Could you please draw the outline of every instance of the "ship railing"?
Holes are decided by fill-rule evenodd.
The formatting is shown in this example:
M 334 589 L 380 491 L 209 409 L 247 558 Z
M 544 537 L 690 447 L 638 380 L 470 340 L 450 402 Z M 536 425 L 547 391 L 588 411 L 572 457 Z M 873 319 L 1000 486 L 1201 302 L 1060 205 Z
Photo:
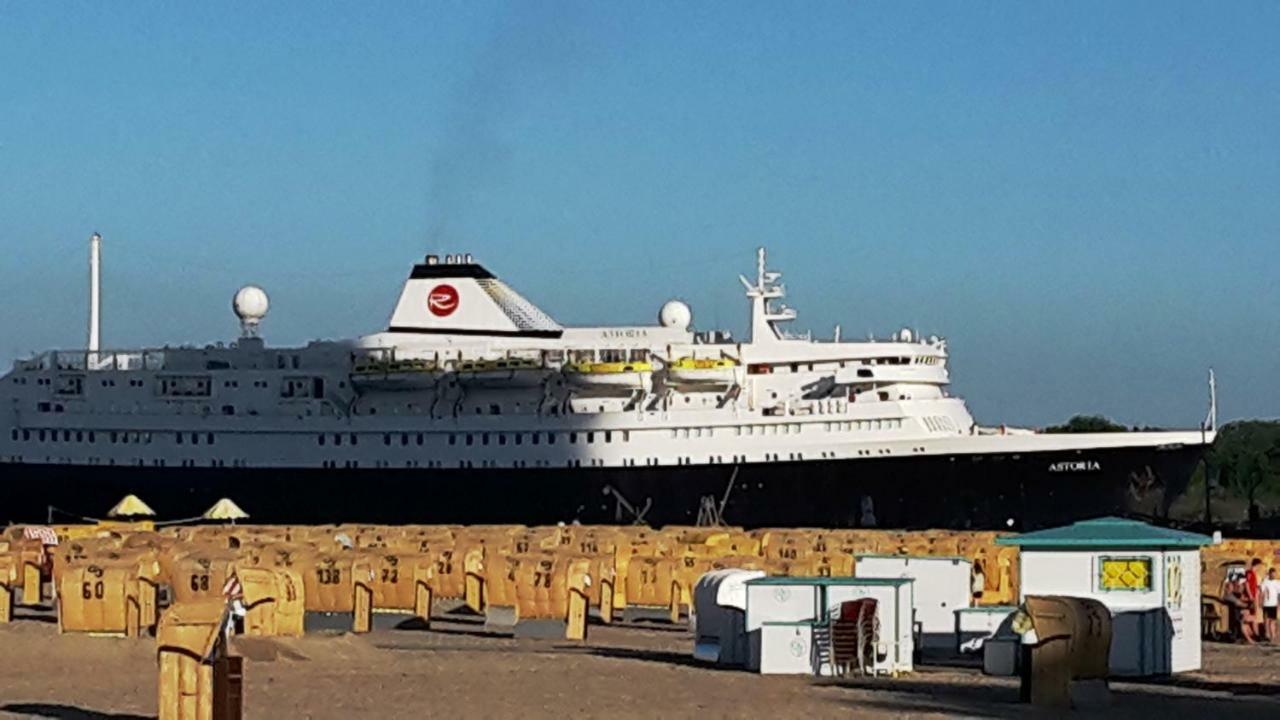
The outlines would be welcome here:
M 163 370 L 166 364 L 164 350 L 135 350 L 131 351 L 56 351 L 44 354 L 33 360 L 20 362 L 20 370 L 54 370 L 68 372 L 95 372 L 118 371 L 130 372 Z

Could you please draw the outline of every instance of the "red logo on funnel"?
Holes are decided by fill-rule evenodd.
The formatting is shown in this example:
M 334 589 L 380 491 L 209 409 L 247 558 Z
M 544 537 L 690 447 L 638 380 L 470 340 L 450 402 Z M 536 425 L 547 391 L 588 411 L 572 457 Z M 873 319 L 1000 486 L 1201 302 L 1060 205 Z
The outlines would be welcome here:
M 428 308 L 433 315 L 440 317 L 446 317 L 450 315 L 457 309 L 459 302 L 459 296 L 457 291 L 453 286 L 446 284 L 440 284 L 431 290 L 428 297 Z

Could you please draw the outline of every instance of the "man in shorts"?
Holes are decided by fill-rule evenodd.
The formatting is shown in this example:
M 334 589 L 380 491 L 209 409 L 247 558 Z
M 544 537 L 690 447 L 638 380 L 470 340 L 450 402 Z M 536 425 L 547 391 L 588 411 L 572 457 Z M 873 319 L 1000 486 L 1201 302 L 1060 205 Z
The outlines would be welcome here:
M 1280 581 L 1277 577 L 1276 569 L 1274 567 L 1268 570 L 1266 578 L 1260 585 L 1260 597 L 1267 641 L 1272 643 L 1276 642 L 1277 624 L 1277 613 L 1280 608 Z

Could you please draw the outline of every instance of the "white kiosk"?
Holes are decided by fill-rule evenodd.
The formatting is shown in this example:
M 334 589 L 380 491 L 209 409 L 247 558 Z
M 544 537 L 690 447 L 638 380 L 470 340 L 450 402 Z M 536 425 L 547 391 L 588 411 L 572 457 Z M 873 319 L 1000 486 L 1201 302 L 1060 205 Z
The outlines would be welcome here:
M 1213 542 L 1208 536 L 1158 527 L 1122 518 L 1108 517 L 1075 523 L 1068 526 L 996 539 L 997 544 L 1020 547 L 1020 599 L 1030 595 L 1060 595 L 1095 599 L 1108 606 L 1113 616 L 1113 636 L 1110 655 L 1110 674 L 1117 676 L 1155 676 L 1200 669 L 1201 665 L 1200 612 L 1200 548 Z

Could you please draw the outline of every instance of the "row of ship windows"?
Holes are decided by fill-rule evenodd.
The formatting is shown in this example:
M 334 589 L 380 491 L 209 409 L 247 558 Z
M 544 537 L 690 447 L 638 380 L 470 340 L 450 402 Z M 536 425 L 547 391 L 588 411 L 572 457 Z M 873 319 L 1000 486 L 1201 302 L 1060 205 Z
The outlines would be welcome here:
M 612 443 L 617 439 L 623 442 L 630 442 L 630 430 L 614 431 L 607 430 L 578 432 L 450 433 L 447 441 L 450 446 L 529 445 L 555 445 L 559 439 L 570 444 Z M 98 441 L 98 431 L 38 430 L 11 429 L 11 439 L 16 442 L 87 442 L 92 444 Z M 874 430 L 900 428 L 902 419 L 824 422 L 824 429 L 828 431 Z M 734 428 L 738 436 L 789 434 L 801 432 L 802 424 L 775 424 L 755 426 L 738 426 Z M 149 432 L 104 432 L 104 441 L 111 443 L 134 444 L 151 444 L 153 435 Z M 320 446 L 358 446 L 360 437 L 357 433 L 318 434 L 316 443 Z M 403 447 L 426 444 L 426 436 L 422 433 L 382 434 L 383 444 L 388 447 L 398 444 Z M 215 433 L 179 432 L 173 434 L 176 445 L 213 445 L 216 441 Z M 681 428 L 670 430 L 671 438 L 694 439 L 712 436 L 714 428 Z
M 206 377 L 194 377 L 174 376 L 160 379 L 158 383 L 159 395 L 166 397 L 211 397 L 213 381 Z M 289 378 L 282 385 L 281 396 L 286 398 L 299 397 L 317 397 L 323 394 L 323 380 L 316 378 Z M 84 377 L 59 377 L 59 384 L 55 391 L 58 395 L 82 395 L 84 390 Z M 100 380 L 100 385 L 105 388 L 113 388 L 118 386 L 117 379 L 110 378 Z M 237 389 L 241 386 L 239 380 L 228 380 L 221 383 L 224 388 Z M 141 379 L 128 379 L 128 387 L 145 388 L 145 382 Z M 269 383 L 264 380 L 253 380 L 252 387 L 260 389 L 269 389 Z M 44 386 L 52 385 L 51 378 L 36 378 L 37 385 Z M 20 385 L 28 384 L 27 378 L 15 377 L 12 383 Z M 346 382 L 340 382 L 339 387 L 346 388 Z
M 823 422 L 823 430 L 828 432 L 837 431 L 863 431 L 901 429 L 904 420 L 899 419 L 883 419 L 831 422 Z M 737 436 L 752 436 L 798 434 L 802 432 L 803 424 L 795 423 L 782 424 L 735 426 L 733 430 Z M 714 436 L 715 428 L 680 428 L 670 430 L 670 436 L 674 439 L 694 439 Z
M 840 432 L 901 429 L 904 421 L 900 418 L 884 419 L 830 422 L 824 423 L 824 430 Z
M 560 433 L 551 432 L 475 433 L 449 433 L 447 439 L 448 445 L 482 446 L 497 445 L 554 445 L 560 440 L 573 444 L 594 444 L 598 441 L 612 444 L 616 439 L 622 442 L 630 442 L 630 431 L 607 431 L 568 432 Z M 389 447 L 397 444 L 405 448 L 411 444 L 422 446 L 426 441 L 425 433 L 387 433 L 382 435 L 383 444 Z M 316 443 L 320 446 L 331 445 L 337 447 L 346 445 L 357 446 L 361 437 L 355 433 L 318 434 Z
M 818 369 L 835 367 L 844 368 L 850 363 L 865 365 L 893 365 L 926 364 L 933 365 L 940 364 L 942 358 L 930 356 L 917 356 L 915 357 L 885 357 L 864 359 L 860 361 L 838 361 L 838 363 L 798 363 L 752 366 L 763 370 L 765 374 L 789 370 L 792 373 L 815 370 L 815 365 Z
M 151 444 L 154 436 L 152 432 L 94 431 L 73 430 L 21 429 L 11 429 L 11 440 L 18 442 L 86 443 L 96 444 L 101 436 L 103 442 L 114 444 Z M 187 444 L 194 445 L 213 445 L 217 441 L 214 433 L 178 432 L 173 434 L 175 443 L 179 445 Z
M 87 464 L 93 466 L 99 466 L 103 465 L 112 466 L 118 465 L 140 467 L 168 467 L 169 463 L 166 459 L 154 458 L 149 461 L 143 458 L 136 458 L 118 463 L 115 458 L 105 458 L 92 457 L 87 459 Z M 249 466 L 246 460 L 236 459 L 230 461 L 219 459 L 215 459 L 207 461 L 199 461 L 192 459 L 178 461 L 175 467 L 191 468 L 207 466 L 212 468 L 233 467 L 240 468 Z M 24 458 L 21 454 L 5 458 L 10 462 L 21 463 Z M 61 462 L 67 463 L 71 460 L 62 457 Z M 46 456 L 45 461 L 50 461 Z

